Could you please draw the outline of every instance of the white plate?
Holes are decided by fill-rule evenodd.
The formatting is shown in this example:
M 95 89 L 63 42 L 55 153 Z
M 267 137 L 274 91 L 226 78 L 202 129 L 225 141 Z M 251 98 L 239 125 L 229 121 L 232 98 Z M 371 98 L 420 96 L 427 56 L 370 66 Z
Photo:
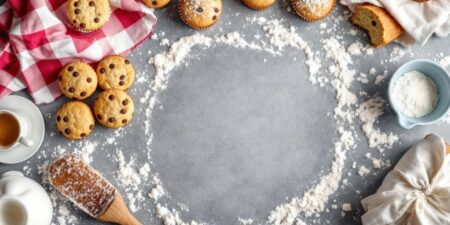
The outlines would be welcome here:
M 45 125 L 43 117 L 40 111 L 36 105 L 27 99 L 23 97 L 15 95 L 10 95 L 0 99 L 0 109 L 10 110 L 18 113 L 23 116 L 28 123 L 29 127 L 26 137 L 33 141 L 33 145 L 29 147 L 19 144 L 9 150 L 4 151 L 0 150 L 0 163 L 11 164 L 19 163 L 28 159 L 33 156 L 42 144 L 45 133 Z

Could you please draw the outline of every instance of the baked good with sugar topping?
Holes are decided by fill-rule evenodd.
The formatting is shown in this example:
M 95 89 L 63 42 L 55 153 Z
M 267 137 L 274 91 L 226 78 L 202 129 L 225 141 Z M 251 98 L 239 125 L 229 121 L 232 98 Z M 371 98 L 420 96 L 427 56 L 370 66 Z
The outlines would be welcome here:
M 292 6 L 297 15 L 308 21 L 314 21 L 319 20 L 324 18 L 330 13 L 334 7 L 336 3 L 336 0 L 292 0 Z
M 191 27 L 195 29 L 205 29 L 210 27 L 218 21 L 221 16 L 222 10 L 222 0 L 179 0 L 179 13 L 180 17 L 184 23 Z

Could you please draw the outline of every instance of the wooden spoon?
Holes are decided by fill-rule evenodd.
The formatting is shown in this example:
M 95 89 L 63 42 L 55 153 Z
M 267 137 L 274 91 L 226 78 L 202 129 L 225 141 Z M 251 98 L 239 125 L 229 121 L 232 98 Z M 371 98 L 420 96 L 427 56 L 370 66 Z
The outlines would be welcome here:
M 60 192 L 77 206 L 92 217 L 98 220 L 115 223 L 122 225 L 142 225 L 139 221 L 135 219 L 128 209 L 122 197 L 116 188 L 90 166 L 82 161 L 78 156 L 71 154 L 65 154 L 56 159 L 49 167 L 48 171 L 50 183 Z
M 122 225 L 142 225 L 129 211 L 120 193 L 116 190 L 115 193 L 114 199 L 108 209 L 99 217 L 97 219 L 102 221 L 116 223 Z

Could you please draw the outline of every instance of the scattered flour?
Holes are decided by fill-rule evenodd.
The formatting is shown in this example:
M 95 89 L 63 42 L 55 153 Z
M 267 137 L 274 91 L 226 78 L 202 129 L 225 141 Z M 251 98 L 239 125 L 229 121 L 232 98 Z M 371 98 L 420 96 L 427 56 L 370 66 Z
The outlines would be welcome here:
M 360 176 L 362 177 L 367 175 L 370 174 L 371 171 L 367 168 L 364 166 L 360 166 L 360 167 L 358 171 L 359 176 Z
M 295 27 L 286 27 L 281 20 L 271 20 L 261 17 L 249 20 L 262 27 L 267 42 L 263 40 L 264 36 L 258 36 L 253 42 L 249 42 L 237 32 L 233 32 L 222 35 L 208 36 L 199 33 L 181 38 L 171 43 L 168 39 L 161 39 L 160 44 L 164 46 L 168 46 L 167 50 L 154 55 L 148 62 L 155 67 L 155 75 L 153 79 L 137 78 L 137 84 L 148 84 L 150 88 L 138 101 L 145 107 L 144 133 L 146 137 L 148 163 L 139 165 L 131 158 L 127 159 L 119 148 L 113 156 L 117 165 L 117 173 L 119 188 L 124 188 L 129 207 L 133 212 L 148 208 L 143 204 L 150 199 L 156 204 L 155 215 L 166 225 L 199 225 L 204 223 L 193 221 L 186 222 L 181 219 L 180 212 L 175 209 L 171 209 L 160 202 L 168 196 L 161 181 L 156 174 L 152 174 L 150 156 L 153 135 L 151 125 L 152 113 L 158 100 L 158 94 L 167 87 L 171 72 L 179 66 L 184 65 L 194 49 L 210 48 L 216 45 L 227 45 L 233 47 L 267 52 L 275 57 L 282 55 L 284 48 L 291 48 L 305 53 L 306 61 L 294 60 L 294 63 L 304 63 L 308 69 L 308 77 L 312 84 L 317 84 L 321 87 L 326 88 L 332 87 L 335 92 L 337 102 L 333 116 L 336 120 L 337 138 L 332 149 L 333 159 L 331 166 L 327 172 L 318 178 L 317 183 L 304 193 L 278 206 L 269 214 L 267 224 L 287 224 L 307 225 L 299 216 L 310 219 L 318 216 L 323 212 L 328 212 L 327 206 L 331 197 L 342 184 L 347 184 L 347 180 L 343 179 L 346 156 L 347 152 L 356 148 L 355 138 L 358 138 L 354 128 L 357 117 L 363 123 L 362 127 L 371 148 L 385 149 L 389 147 L 399 139 L 396 135 L 385 133 L 374 127 L 379 118 L 383 113 L 384 101 L 378 97 L 373 98 L 359 104 L 355 93 L 360 93 L 364 91 L 354 92 L 350 88 L 355 79 L 356 71 L 351 68 L 353 63 L 352 55 L 373 54 L 373 49 L 359 42 L 346 46 L 341 37 L 331 37 L 320 41 L 324 51 L 314 52 L 309 44 L 300 37 L 299 32 Z M 109 145 L 117 146 L 117 140 L 121 135 L 119 129 L 103 143 L 98 143 L 86 141 L 80 142 L 73 148 L 75 153 L 80 155 L 87 162 L 93 162 L 93 155 L 95 149 Z M 70 214 L 71 205 L 50 188 L 52 199 L 55 205 L 56 217 L 55 223 L 62 225 L 78 224 L 77 218 Z M 370 158 L 374 168 L 381 168 L 389 164 L 379 159 Z M 61 154 L 71 148 L 57 146 L 53 154 Z M 39 169 L 44 181 L 47 161 Z M 253 219 L 238 219 L 243 224 L 254 224 Z M 154 34 L 151 38 L 156 40 L 165 34 Z M 351 209 L 351 205 L 342 204 L 342 210 Z M 401 50 L 395 50 L 395 55 L 401 57 Z M 326 29 L 328 24 L 322 23 L 319 28 Z M 47 159 L 47 154 L 43 151 L 40 157 Z M 328 60 L 332 62 L 322 65 L 322 60 Z M 331 204 L 332 210 L 339 207 L 335 204 Z M 359 79 L 360 82 L 366 82 L 367 74 L 364 79 Z M 368 74 L 372 75 L 377 72 L 370 70 Z M 357 34 L 357 30 L 352 29 L 351 33 Z M 180 206 L 184 212 L 189 209 Z M 329 31 L 334 26 L 330 24 Z
M 384 133 L 379 129 L 374 127 L 374 126 L 378 119 L 384 112 L 384 104 L 385 102 L 382 98 L 377 96 L 369 99 L 362 103 L 360 105 L 357 111 L 358 116 L 362 123 L 362 129 L 368 139 L 368 143 L 370 148 L 377 148 L 381 152 L 388 148 L 392 147 L 393 144 L 398 141 L 399 137 L 391 133 Z
M 254 223 L 254 220 L 252 219 L 246 219 L 238 218 L 238 219 L 240 223 L 240 224 L 245 225 L 250 225 Z
M 342 211 L 347 212 L 353 211 L 352 210 L 352 205 L 349 203 L 343 203 L 341 207 L 342 209 Z

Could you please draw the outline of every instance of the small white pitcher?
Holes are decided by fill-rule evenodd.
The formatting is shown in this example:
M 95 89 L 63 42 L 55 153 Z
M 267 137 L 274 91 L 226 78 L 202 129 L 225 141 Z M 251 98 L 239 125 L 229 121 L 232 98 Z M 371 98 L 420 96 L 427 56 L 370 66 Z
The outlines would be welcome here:
M 21 172 L 14 171 L 10 171 L 2 174 L 0 181 L 0 225 L 48 225 L 51 223 L 53 212 L 52 204 L 48 195 L 44 189 L 36 182 L 24 176 Z

